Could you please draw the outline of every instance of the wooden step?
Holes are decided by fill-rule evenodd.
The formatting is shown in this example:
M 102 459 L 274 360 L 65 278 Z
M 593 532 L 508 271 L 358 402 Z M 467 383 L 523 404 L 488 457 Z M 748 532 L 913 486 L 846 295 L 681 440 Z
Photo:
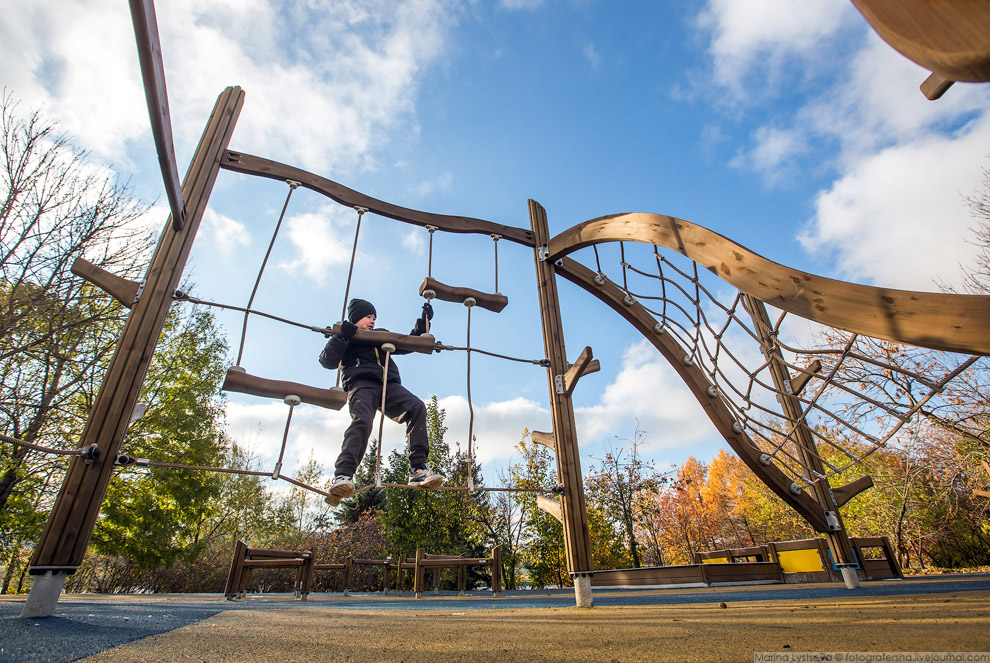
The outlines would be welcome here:
M 239 367 L 234 366 L 229 369 L 221 389 L 231 391 L 269 398 L 283 399 L 289 395 L 296 395 L 303 402 L 335 410 L 340 410 L 346 402 L 346 392 L 342 389 L 335 387 L 328 389 L 309 386 L 294 382 L 268 379 L 249 374 Z
M 419 291 L 424 297 L 428 291 L 433 293 L 432 298 L 455 303 L 463 303 L 470 298 L 474 299 L 477 306 L 496 313 L 502 312 L 508 302 L 507 297 L 498 293 L 490 294 L 467 288 L 450 286 L 442 283 L 428 276 L 423 282 Z
M 381 345 L 385 343 L 392 343 L 398 349 L 427 354 L 433 353 L 436 348 L 436 341 L 434 336 L 430 334 L 414 335 L 406 335 L 386 331 L 364 330 L 359 329 L 351 339 L 351 342 L 364 344 Z M 334 324 L 331 330 L 334 335 L 338 335 L 342 332 L 340 322 Z

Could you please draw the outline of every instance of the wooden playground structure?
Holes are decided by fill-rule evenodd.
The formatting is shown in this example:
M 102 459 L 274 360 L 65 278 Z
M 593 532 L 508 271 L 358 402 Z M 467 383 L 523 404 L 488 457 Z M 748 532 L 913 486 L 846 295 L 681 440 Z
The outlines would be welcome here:
M 173 302 L 198 300 L 176 290 L 220 170 L 283 181 L 288 187 L 286 206 L 294 189 L 303 187 L 358 212 L 383 216 L 435 232 L 489 235 L 496 250 L 496 293 L 486 293 L 438 282 L 429 275 L 419 290 L 424 297 L 465 304 L 469 312 L 474 305 L 499 312 L 509 301 L 497 291 L 498 242 L 502 239 L 532 252 L 545 354 L 537 363 L 545 370 L 553 430 L 532 435 L 554 453 L 560 486 L 539 490 L 539 504 L 562 521 L 568 570 L 574 580 L 576 605 L 592 606 L 592 587 L 625 583 L 635 574 L 661 585 L 665 574 L 655 570 L 601 571 L 593 566 L 572 395 L 581 377 L 598 368 L 588 347 L 571 363 L 566 348 L 557 277 L 577 285 L 641 333 L 673 367 L 727 443 L 764 483 L 825 537 L 813 545 L 822 569 L 792 573 L 825 573 L 853 586 L 884 571 L 858 553 L 863 547 L 884 548 L 886 565 L 896 565 L 888 546 L 848 537 L 839 508 L 873 483 L 868 476 L 833 488 L 828 479 L 858 462 L 863 454 L 834 444 L 811 424 L 811 415 L 834 418 L 833 425 L 880 448 L 928 401 L 990 351 L 990 297 L 899 291 L 835 281 L 771 262 L 725 237 L 684 220 L 657 214 L 621 214 L 592 219 L 552 236 L 545 208 L 529 200 L 529 229 L 479 219 L 422 212 L 381 201 L 299 168 L 228 148 L 246 93 L 236 86 L 221 92 L 180 188 L 176 172 L 158 35 L 152 0 L 131 0 L 152 124 L 172 213 L 141 285 L 80 262 L 73 271 L 123 302 L 131 310 L 75 453 L 30 565 L 35 581 L 22 615 L 51 616 L 67 574 L 73 573 L 82 562 L 110 480 L 117 468 L 135 462 L 120 450 L 167 313 Z M 856 392 L 841 382 L 840 368 L 865 361 L 854 345 L 860 336 L 962 354 L 955 366 L 939 376 L 912 375 L 922 392 L 881 408 L 890 425 L 881 431 L 860 430 L 829 404 L 830 394 Z M 239 366 L 230 369 L 224 388 L 284 401 L 291 409 L 303 403 L 339 410 L 345 401 L 343 391 L 254 376 Z M 324 570 L 309 557 L 290 551 L 252 550 L 240 543 L 226 591 L 238 595 L 253 568 L 294 568 L 300 597 L 308 593 L 313 571 Z M 685 578 L 710 584 L 747 576 L 747 564 L 765 565 L 751 575 L 785 578 L 797 548 L 776 546 L 763 561 L 736 563 L 737 553 L 699 559 Z M 811 352 L 785 345 L 777 334 L 789 314 L 848 334 L 845 346 Z M 430 556 L 418 550 L 415 560 L 397 562 L 396 574 L 413 570 L 415 591 L 421 593 L 423 569 L 482 565 L 482 560 Z M 364 340 L 423 353 L 446 348 L 432 338 L 370 332 Z M 756 345 L 763 360 L 749 367 L 729 345 L 740 337 Z M 609 276 L 598 252 L 610 245 L 621 253 L 620 275 Z M 738 291 L 724 304 L 707 282 L 715 278 Z M 636 246 L 649 248 L 650 270 L 633 265 Z M 943 80 L 968 80 L 960 69 L 933 69 Z M 891 3 L 853 0 L 869 19 L 868 6 L 887 6 Z M 594 270 L 575 258 L 584 249 L 582 256 L 594 261 Z M 267 314 L 253 310 L 249 300 L 244 317 Z M 842 459 L 838 461 L 819 449 L 824 444 Z M 150 466 L 179 467 L 163 461 L 145 461 Z M 467 485 L 450 489 L 478 490 L 470 479 Z M 990 68 L 984 63 L 981 76 L 990 80 Z M 488 564 L 497 576 L 494 554 Z M 651 284 L 649 293 L 636 283 Z

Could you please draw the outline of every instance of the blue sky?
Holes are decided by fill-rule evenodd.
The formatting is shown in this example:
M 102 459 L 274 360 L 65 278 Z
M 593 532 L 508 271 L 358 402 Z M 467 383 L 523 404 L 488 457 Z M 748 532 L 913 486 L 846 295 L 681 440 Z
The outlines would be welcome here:
M 933 290 L 935 277 L 952 284 L 974 253 L 967 232 L 974 222 L 962 198 L 977 191 L 990 148 L 990 86 L 959 84 L 931 103 L 917 89 L 927 73 L 882 43 L 848 1 L 713 0 L 703 3 L 572 0 L 298 2 L 181 0 L 157 5 L 180 174 L 184 172 L 216 96 L 227 85 L 242 85 L 248 96 L 230 148 L 301 167 L 396 205 L 528 227 L 527 198 L 545 205 L 553 234 L 599 215 L 636 211 L 670 214 L 710 228 L 777 262 L 833 278 L 906 289 Z M 5 11 L 0 19 L 0 83 L 27 107 L 44 109 L 97 162 L 129 179 L 140 198 L 159 201 L 149 222 L 161 225 L 167 212 L 150 133 L 127 2 L 35 0 Z M 569 356 L 590 345 L 603 370 L 582 380 L 575 394 L 584 466 L 639 427 L 648 432 L 645 454 L 662 464 L 712 456 L 720 445 L 716 432 L 658 355 L 605 308 L 562 281 L 563 315 Z M 309 324 L 327 325 L 339 318 L 356 214 L 310 192 L 296 191 L 255 303 L 257 308 Z M 286 185 L 222 171 L 189 264 L 194 295 L 244 306 L 285 198 Z M 472 359 L 472 391 L 479 456 L 490 480 L 506 462 L 524 429 L 550 430 L 544 370 L 477 356 Z M 418 287 L 427 270 L 427 232 L 368 214 L 363 221 L 352 292 L 378 305 L 380 326 L 406 332 L 419 310 Z M 472 316 L 473 346 L 525 358 L 543 357 L 531 251 L 504 241 L 499 244 L 499 288 L 510 304 L 500 315 L 476 309 Z M 335 377 L 316 364 L 323 337 L 252 318 L 243 365 L 257 375 L 327 386 Z M 449 441 L 467 441 L 465 355 L 400 357 L 404 383 L 424 398 L 437 394 L 448 413 Z M 448 284 L 493 290 L 492 241 L 484 236 L 436 235 L 432 275 Z M 271 466 L 280 443 L 286 405 L 230 394 L 228 413 L 231 432 Z M 294 415 L 285 468 L 313 456 L 330 467 L 348 417 L 304 405 Z M 446 344 L 464 345 L 466 313 L 461 305 L 438 303 L 434 334 Z M 224 313 L 220 317 L 236 353 L 241 318 Z M 402 444 L 400 429 L 386 427 L 386 447 Z

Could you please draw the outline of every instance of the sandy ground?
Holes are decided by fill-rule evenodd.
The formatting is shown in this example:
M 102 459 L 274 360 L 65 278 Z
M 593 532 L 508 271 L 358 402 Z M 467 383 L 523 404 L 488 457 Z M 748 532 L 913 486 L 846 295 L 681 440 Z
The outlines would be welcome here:
M 449 610 L 345 610 L 313 606 L 275 610 L 245 609 L 225 612 L 184 627 L 109 650 L 82 660 L 105 663 L 183 661 L 208 662 L 275 661 L 293 663 L 328 661 L 403 663 L 481 661 L 485 662 L 584 661 L 629 663 L 639 661 L 754 661 L 754 652 L 990 652 L 990 594 L 970 591 L 938 594 L 864 597 L 851 592 L 848 598 L 785 600 L 671 605 L 576 608 Z

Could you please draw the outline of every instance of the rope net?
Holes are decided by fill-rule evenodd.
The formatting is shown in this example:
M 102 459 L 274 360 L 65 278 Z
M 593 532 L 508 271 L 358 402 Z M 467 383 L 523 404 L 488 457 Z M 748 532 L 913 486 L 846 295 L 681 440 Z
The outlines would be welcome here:
M 669 335 L 683 351 L 684 361 L 698 367 L 710 382 L 709 395 L 720 399 L 761 455 L 761 462 L 774 464 L 802 488 L 848 469 L 905 433 L 914 434 L 927 423 L 951 429 L 960 434 L 990 442 L 985 424 L 942 414 L 960 401 L 960 391 L 985 392 L 990 366 L 987 358 L 913 348 L 828 327 L 770 307 L 741 292 L 683 255 L 654 245 L 618 242 L 590 246 L 572 257 L 593 255 L 597 283 L 610 283 L 625 293 L 625 305 L 639 304 L 657 320 L 656 333 Z

